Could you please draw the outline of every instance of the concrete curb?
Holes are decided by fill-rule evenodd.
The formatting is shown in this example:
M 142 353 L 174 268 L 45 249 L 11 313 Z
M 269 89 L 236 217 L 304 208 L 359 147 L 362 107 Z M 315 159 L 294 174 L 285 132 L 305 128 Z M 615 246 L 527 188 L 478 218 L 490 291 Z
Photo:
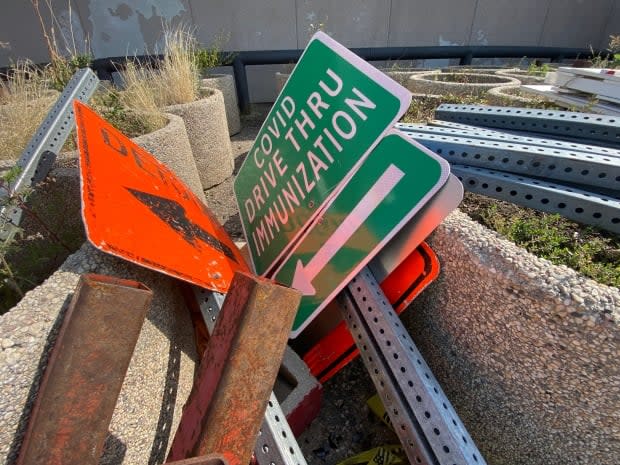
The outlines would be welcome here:
M 182 407 L 191 389 L 196 358 L 192 325 L 175 280 L 100 252 L 85 243 L 81 249 L 66 260 L 62 267 L 40 286 L 27 293 L 24 299 L 9 312 L 0 317 L 0 383 L 2 391 L 0 400 L 0 464 L 12 464 L 15 460 L 47 359 L 80 274 L 91 272 L 138 280 L 154 291 L 154 299 L 141 332 L 112 418 L 101 464 L 115 464 L 162 463 L 181 415 Z
M 227 122 L 229 133 L 231 136 L 240 132 L 241 128 L 239 108 L 234 78 L 232 75 L 224 74 L 214 74 L 202 79 L 201 82 L 201 86 L 207 88 L 212 88 L 220 90 L 223 95 L 226 112 Z
M 542 76 L 531 75 L 527 70 L 513 69 L 509 69 L 507 70 L 500 70 L 495 73 L 502 76 L 506 76 L 511 77 L 517 79 L 524 85 L 532 85 L 543 84 L 546 78 Z
M 510 86 L 520 85 L 519 81 L 513 78 L 493 74 L 471 73 L 423 73 L 411 76 L 408 83 L 408 89 L 413 93 L 448 94 L 465 96 L 470 95 L 481 96 L 493 87 Z M 466 78 L 469 82 L 450 82 L 451 78 Z
M 403 314 L 405 324 L 488 462 L 536 465 L 559 465 L 569 463 L 615 465 L 620 453 L 620 379 L 620 290 L 601 285 L 564 266 L 556 266 L 532 255 L 457 211 L 449 216 L 430 237 L 430 244 L 439 257 L 442 270 L 439 279 L 415 300 L 411 309 Z
M 201 89 L 213 92 L 209 96 L 193 102 L 166 107 L 165 111 L 178 115 L 183 119 L 203 189 L 207 189 L 220 183 L 232 175 L 234 166 L 232 151 L 228 130 L 224 100 L 222 92 L 216 89 L 206 89 Z
M 532 103 L 536 101 L 536 99 L 525 96 L 513 94 L 510 92 L 519 90 L 521 86 L 505 86 L 501 87 L 495 87 L 489 90 L 488 93 L 494 96 L 507 100 L 514 102 L 523 103 Z

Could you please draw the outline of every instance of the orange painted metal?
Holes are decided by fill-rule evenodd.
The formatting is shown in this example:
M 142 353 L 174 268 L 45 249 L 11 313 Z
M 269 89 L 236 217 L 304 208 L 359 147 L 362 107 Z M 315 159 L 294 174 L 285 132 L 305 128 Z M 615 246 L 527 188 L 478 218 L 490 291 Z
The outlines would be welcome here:
M 207 208 L 167 167 L 104 120 L 85 104 L 74 101 L 80 156 L 80 169 L 82 189 L 82 211 L 88 239 L 99 249 L 141 265 L 219 292 L 227 291 L 235 271 L 249 271 L 244 258 L 222 227 Z
M 170 450 L 168 462 L 216 452 L 223 453 L 230 465 L 245 465 L 249 463 L 263 417 L 282 359 L 292 324 L 301 296 L 299 291 L 278 285 L 268 280 L 245 273 L 237 272 L 235 276 L 205 350 L 194 385 L 187 402 Z
M 439 263 L 436 256 L 430 247 L 423 242 L 396 268 L 381 282 L 380 286 L 394 309 L 399 315 L 439 274 Z M 337 319 L 332 313 L 331 319 L 339 322 L 325 334 L 317 336 L 311 335 L 306 338 L 305 344 L 311 348 L 300 351 L 311 372 L 320 382 L 324 383 L 350 362 L 358 356 L 359 352 L 345 323 L 338 315 Z M 332 311 L 338 310 L 337 303 L 331 303 L 335 306 L 328 310 Z
M 115 406 L 135 345 L 152 298 L 152 292 L 138 282 L 90 274 L 81 277 L 55 343 L 36 398 L 17 462 L 20 465 L 94 465 L 98 464 Z

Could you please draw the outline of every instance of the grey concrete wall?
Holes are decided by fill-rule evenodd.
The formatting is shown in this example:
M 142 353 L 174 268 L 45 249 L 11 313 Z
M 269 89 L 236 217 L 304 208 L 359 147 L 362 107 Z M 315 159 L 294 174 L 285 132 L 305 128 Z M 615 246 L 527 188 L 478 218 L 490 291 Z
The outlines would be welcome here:
M 54 24 L 59 47 L 79 50 L 90 49 L 96 58 L 140 54 L 158 50 L 163 23 L 175 24 L 182 23 L 195 27 L 197 37 L 203 44 L 210 44 L 219 37 L 229 37 L 222 47 L 231 50 L 257 50 L 303 48 L 314 30 L 321 24 L 326 32 L 348 47 L 381 46 L 465 45 L 531 45 L 605 48 L 610 34 L 620 33 L 620 0 L 341 0 L 337 2 L 326 0 L 230 0 L 223 2 L 207 0 L 51 0 L 55 13 Z M 4 6 L 0 19 L 0 42 L 8 42 L 8 48 L 0 48 L 0 67 L 20 57 L 27 57 L 36 62 L 49 60 L 45 44 L 30 2 L 14 0 Z M 259 101 L 271 93 L 272 82 L 250 88 L 251 94 Z M 51 20 L 45 11 L 45 20 Z

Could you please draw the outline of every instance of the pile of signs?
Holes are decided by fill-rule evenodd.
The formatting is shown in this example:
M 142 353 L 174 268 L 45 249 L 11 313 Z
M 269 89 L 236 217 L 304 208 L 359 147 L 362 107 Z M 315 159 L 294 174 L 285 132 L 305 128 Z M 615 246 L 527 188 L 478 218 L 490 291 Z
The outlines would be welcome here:
M 450 162 L 453 173 L 459 177 L 467 190 L 550 213 L 557 213 L 573 220 L 620 234 L 620 122 L 618 118 L 593 114 L 540 109 L 499 107 L 476 105 L 440 105 L 435 112 L 436 120 L 427 125 L 415 124 L 397 124 L 397 128 Z
M 449 163 L 393 126 L 409 107 L 411 96 L 409 92 L 320 31 L 313 37 L 261 129 L 235 181 L 234 188 L 247 241 L 250 265 L 210 212 L 169 169 L 77 100 L 74 105 L 80 155 L 82 213 L 89 241 L 103 251 L 206 289 L 214 298 L 209 300 L 211 320 L 195 324 L 203 358 L 168 455 L 168 463 L 247 465 L 254 449 L 258 463 L 293 463 L 303 465 L 304 460 L 272 390 L 289 336 L 320 379 L 326 380 L 360 352 L 411 463 L 485 463 L 481 455 L 411 338 L 402 328 L 397 315 L 438 273 L 438 263 L 431 249 L 422 241 L 462 200 L 462 185 L 450 172 Z M 35 428 L 40 420 L 33 416 L 19 463 L 33 463 L 50 453 L 47 444 L 58 453 L 72 452 L 62 463 L 97 463 L 114 402 L 108 402 L 97 432 L 88 431 L 89 441 L 78 427 L 84 414 L 69 403 L 61 425 L 47 422 L 43 430 Z M 48 372 L 63 372 L 62 343 L 55 350 Z M 97 288 L 106 278 L 89 278 Z M 79 291 L 72 306 L 79 312 Z M 149 297 L 140 294 L 141 309 Z M 140 288 L 139 283 L 123 283 L 130 288 Z M 108 401 L 118 395 L 118 390 L 107 395 Z M 95 359 L 87 370 L 97 371 Z M 97 306 L 120 305 L 97 301 Z M 126 359 L 117 371 L 126 370 Z
M 547 73 L 544 85 L 530 85 L 522 86 L 522 90 L 543 96 L 564 107 L 571 108 L 587 108 L 595 113 L 618 116 L 620 115 L 620 74 L 616 69 L 559 67 L 557 71 Z

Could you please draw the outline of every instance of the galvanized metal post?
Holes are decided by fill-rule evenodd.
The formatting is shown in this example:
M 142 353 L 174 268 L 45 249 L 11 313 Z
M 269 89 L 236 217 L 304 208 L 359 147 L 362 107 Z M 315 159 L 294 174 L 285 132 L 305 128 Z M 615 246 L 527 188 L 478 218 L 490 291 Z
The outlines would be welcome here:
M 0 191 L 0 196 L 12 196 L 43 180 L 51 169 L 58 153 L 74 127 L 73 100 L 87 101 L 97 88 L 99 81 L 91 69 L 86 68 L 76 71 L 58 99 L 32 137 L 16 164 L 18 175 L 6 191 Z M 12 236 L 20 222 L 22 213 L 19 208 L 5 206 L 0 208 L 0 239 L 6 239 Z
M 168 457 L 169 461 L 215 452 L 226 452 L 230 465 L 245 465 L 249 462 L 263 416 L 282 358 L 300 298 L 298 291 L 277 285 L 265 279 L 239 272 L 235 275 L 203 357 L 194 386 L 187 402 Z
M 92 274 L 88 274 L 81 277 L 61 328 L 40 386 L 17 462 L 20 465 L 56 464 L 61 465 L 78 465 L 98 464 L 117 399 L 146 314 L 152 298 L 152 292 L 139 282 Z
M 371 272 L 365 267 L 339 295 L 343 316 L 361 353 L 362 359 L 367 368 L 411 464 L 445 465 L 460 464 L 483 465 L 485 461 L 418 350 L 390 305 Z

